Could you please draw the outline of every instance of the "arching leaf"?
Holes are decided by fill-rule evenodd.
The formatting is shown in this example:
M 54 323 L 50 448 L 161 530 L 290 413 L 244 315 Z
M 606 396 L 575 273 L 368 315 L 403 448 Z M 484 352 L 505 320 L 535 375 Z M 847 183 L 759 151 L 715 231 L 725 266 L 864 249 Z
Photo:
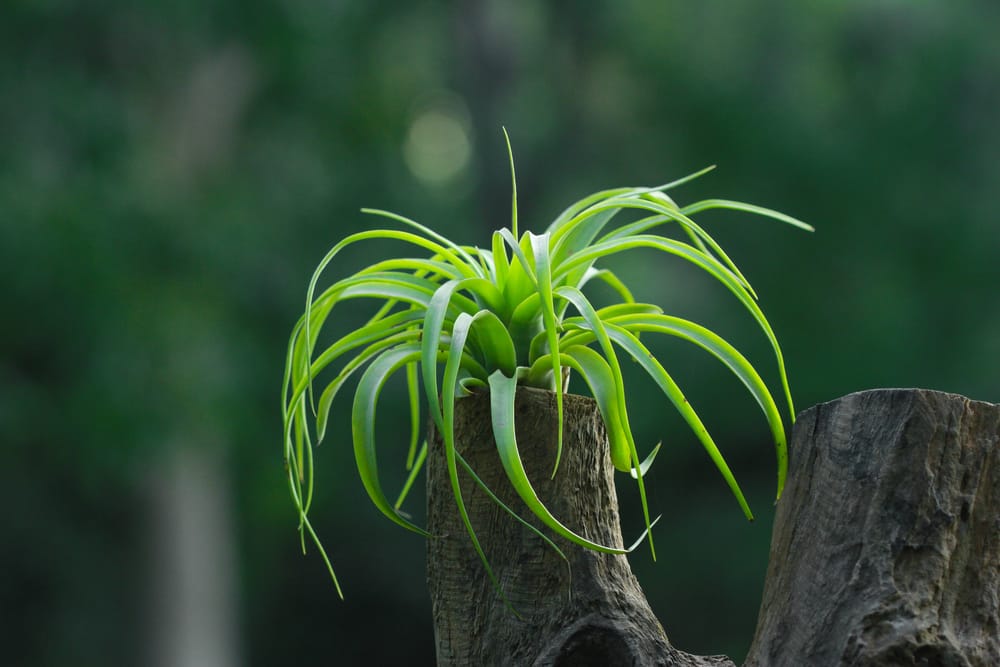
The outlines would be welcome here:
M 428 537 L 429 533 L 402 517 L 385 496 L 379 480 L 374 431 L 376 406 L 379 394 L 389 376 L 404 365 L 420 358 L 421 352 L 417 344 L 405 344 L 384 352 L 366 369 L 360 380 L 356 391 L 352 414 L 352 431 L 356 464 L 364 487 L 373 503 L 385 516 L 402 527 Z
M 724 458 L 699 417 L 689 403 L 676 383 L 645 346 L 636 339 L 634 335 L 623 329 L 613 325 L 608 327 L 608 335 L 632 356 L 657 383 L 693 431 L 720 472 L 736 498 L 741 508 L 749 520 L 753 520 L 753 515 L 738 484 Z
M 508 378 L 497 370 L 489 378 L 493 432 L 502 464 L 515 490 L 529 509 L 547 526 L 562 537 L 581 546 L 604 553 L 623 554 L 628 550 L 599 544 L 577 534 L 558 521 L 541 502 L 527 477 L 518 451 L 514 427 L 514 405 L 517 382 L 516 378 Z
M 614 348 L 609 339 L 603 324 L 590 303 L 580 290 L 573 287 L 564 286 L 555 291 L 559 296 L 571 302 L 593 331 L 611 370 L 614 380 L 619 418 L 626 437 L 632 463 L 637 469 L 641 463 L 631 430 L 628 415 L 621 369 Z M 649 541 L 651 556 L 656 559 L 655 547 L 651 532 L 651 520 L 642 476 L 637 476 L 637 482 L 646 530 L 649 534 Z

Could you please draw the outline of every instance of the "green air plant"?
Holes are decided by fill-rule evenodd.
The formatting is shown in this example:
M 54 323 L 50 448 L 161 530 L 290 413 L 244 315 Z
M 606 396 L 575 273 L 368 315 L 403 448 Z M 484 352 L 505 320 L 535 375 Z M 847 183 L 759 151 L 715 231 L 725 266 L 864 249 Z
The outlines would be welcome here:
M 660 446 L 642 458 L 631 431 L 620 359 L 622 353 L 638 362 L 688 424 L 724 478 L 746 516 L 753 519 L 747 502 L 718 447 L 670 374 L 640 339 L 640 334 L 664 334 L 684 339 L 713 355 L 737 376 L 760 406 L 771 429 L 777 457 L 777 494 L 780 498 L 787 467 L 786 439 L 780 412 L 760 375 L 741 353 L 715 333 L 691 321 L 665 314 L 659 306 L 635 301 L 632 291 L 613 273 L 597 264 L 604 258 L 637 248 L 651 248 L 691 263 L 722 283 L 754 318 L 773 348 L 784 396 L 792 420 L 794 410 L 780 347 L 748 281 L 713 238 L 693 218 L 708 209 L 730 209 L 772 218 L 809 231 L 811 227 L 780 212 L 731 200 L 711 199 L 680 207 L 664 192 L 704 174 L 709 168 L 659 187 L 610 189 L 590 195 L 569 206 L 540 234 L 518 232 L 516 182 L 508 138 L 513 188 L 511 226 L 494 232 L 489 249 L 460 245 L 407 218 L 381 210 L 364 210 L 397 223 L 402 229 L 378 229 L 352 234 L 335 245 L 320 262 L 309 284 L 305 309 L 289 340 L 283 386 L 284 450 L 291 494 L 298 511 L 303 550 L 307 533 L 319 548 L 341 597 L 341 588 L 308 516 L 314 488 L 313 446 L 325 437 L 332 402 L 341 387 L 360 371 L 353 402 L 352 435 L 358 474 L 372 502 L 391 521 L 430 538 L 399 509 L 426 459 L 428 443 L 421 440 L 420 384 L 430 415 L 441 435 L 457 507 L 471 541 L 491 578 L 492 572 L 467 515 L 459 485 L 459 466 L 482 484 L 455 447 L 454 406 L 458 397 L 482 390 L 490 393 L 493 432 L 502 467 L 525 506 L 556 534 L 582 547 L 608 553 L 628 552 L 591 541 L 564 526 L 539 499 L 525 473 L 514 434 L 514 397 L 519 384 L 555 391 L 559 417 L 559 441 L 553 475 L 557 474 L 562 444 L 562 413 L 565 379 L 571 369 L 579 373 L 591 391 L 605 422 L 613 465 L 636 480 L 651 552 L 656 558 L 643 479 Z M 401 370 L 405 374 L 412 420 L 406 466 L 411 473 L 395 503 L 389 500 L 380 483 L 374 432 L 377 399 L 388 378 Z M 391 258 L 374 264 L 319 290 L 320 277 L 343 251 L 356 243 L 372 239 L 401 241 L 423 256 Z M 383 302 L 364 325 L 319 348 L 317 340 L 338 304 L 359 297 Z M 593 280 L 603 281 L 620 296 L 620 303 L 596 309 L 583 290 Z M 651 233 L 664 225 L 680 231 L 682 241 Z M 317 378 L 336 362 L 343 362 L 323 387 Z M 630 212 L 637 219 L 611 227 Z

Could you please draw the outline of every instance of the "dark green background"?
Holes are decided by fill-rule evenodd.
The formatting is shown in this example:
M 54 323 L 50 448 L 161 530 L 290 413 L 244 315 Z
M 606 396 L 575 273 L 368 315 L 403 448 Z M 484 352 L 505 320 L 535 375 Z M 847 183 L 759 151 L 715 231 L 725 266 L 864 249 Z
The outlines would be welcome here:
M 487 244 L 489 232 L 509 221 L 509 182 L 500 125 L 510 130 L 518 166 L 521 228 L 539 230 L 568 203 L 600 187 L 659 184 L 713 163 L 719 169 L 675 194 L 680 203 L 717 195 L 778 208 L 817 226 L 813 236 L 764 220 L 724 212 L 702 218 L 751 280 L 782 343 L 798 408 L 876 386 L 922 386 L 1000 402 L 1000 222 L 995 210 L 1000 181 L 1000 5 L 994 2 L 563 1 L 363 2 L 352 0 L 117 2 L 110 0 L 6 0 L 0 9 L 0 406 L 2 541 L 0 556 L 0 661 L 11 666 L 169 664 L 158 608 L 180 584 L 161 538 L 178 510 L 162 501 L 182 461 L 191 461 L 210 493 L 194 503 L 225 526 L 216 532 L 233 621 L 223 640 L 233 660 L 200 664 L 432 664 L 432 638 L 420 539 L 383 521 L 366 501 L 347 447 L 347 398 L 336 409 L 338 435 L 317 452 L 321 484 L 314 516 L 347 591 L 339 602 L 317 554 L 301 557 L 282 467 L 278 396 L 286 337 L 301 308 L 310 272 L 330 244 L 375 222 L 357 211 L 369 205 L 405 213 L 462 243 Z M 670 637 L 682 649 L 742 657 L 751 639 L 767 557 L 774 475 L 766 425 L 737 382 L 696 350 L 667 345 L 659 349 L 728 456 L 760 520 L 748 525 L 700 448 L 649 384 L 634 375 L 631 404 L 640 447 L 665 441 L 651 480 L 660 562 L 640 550 L 630 559 Z M 672 261 L 640 253 L 612 264 L 643 298 L 715 327 L 775 381 L 766 342 L 728 292 Z M 471 150 L 461 172 L 443 184 L 422 179 L 405 155 L 416 124 L 437 112 L 465 133 Z M 380 436 L 387 452 L 406 423 L 399 388 L 387 390 Z M 375 244 L 361 247 L 343 271 L 401 249 Z M 626 540 L 642 525 L 637 512 L 625 510 Z M 633 488 L 621 485 L 624 504 L 634 508 Z

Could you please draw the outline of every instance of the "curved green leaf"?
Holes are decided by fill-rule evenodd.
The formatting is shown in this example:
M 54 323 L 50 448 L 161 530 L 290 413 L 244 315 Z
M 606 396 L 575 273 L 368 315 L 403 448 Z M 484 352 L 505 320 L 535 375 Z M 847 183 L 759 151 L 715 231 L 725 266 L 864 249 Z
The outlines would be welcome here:
M 634 468 L 630 469 L 630 475 L 634 480 L 641 476 L 644 477 L 647 473 L 661 448 L 662 443 L 657 443 L 645 460 L 640 465 L 638 471 Z M 654 520 L 651 525 L 655 525 L 656 520 Z
M 483 310 L 472 317 L 471 342 L 479 352 L 481 360 L 485 368 L 491 370 L 500 369 L 507 375 L 514 375 L 517 364 L 515 347 L 508 331 L 496 314 L 488 310 Z
M 644 247 L 656 249 L 685 259 L 706 271 L 729 289 L 750 312 L 769 340 L 776 357 L 780 377 L 791 416 L 794 422 L 794 407 L 780 346 L 770 325 L 759 307 L 739 280 L 724 266 L 716 259 L 687 244 L 653 235 L 640 235 L 631 237 L 601 242 L 567 260 L 559 271 L 568 271 L 575 265 L 583 264 L 596 258 L 618 253 L 627 250 Z
M 482 390 L 488 390 L 488 383 L 478 377 L 470 376 L 459 379 L 459 386 L 461 390 L 459 396 L 467 396 Z
M 322 544 L 309 520 L 303 516 L 303 530 L 309 534 L 313 542 L 316 546 L 325 564 L 333 582 L 337 593 L 341 600 L 345 598 L 340 584 L 325 549 Z M 292 489 L 293 499 L 295 496 L 295 485 L 290 482 L 290 486 Z
M 306 424 L 306 406 L 304 393 L 312 380 L 321 370 L 341 354 L 355 347 L 372 341 L 376 341 L 343 368 L 340 373 L 322 393 L 316 417 L 317 444 L 323 440 L 331 402 L 338 389 L 354 370 L 385 348 L 414 337 L 416 332 L 406 333 L 408 322 L 414 318 L 411 310 L 385 319 L 381 324 L 385 326 L 370 325 L 344 337 L 329 347 L 312 365 L 307 376 L 296 380 L 293 388 L 290 367 L 286 363 L 285 392 L 292 390 L 292 395 L 283 408 L 283 428 L 286 444 L 285 452 L 286 464 L 291 466 L 297 474 L 300 497 L 302 493 L 301 484 L 304 480 L 308 485 L 300 519 L 304 519 L 312 498 L 313 488 L 312 446 Z
M 513 235 L 508 229 L 500 229 L 498 233 L 513 253 L 508 270 L 507 282 L 504 286 L 503 295 L 508 304 L 519 304 L 537 289 L 537 280 L 534 273 L 534 267 L 524 250 Z
M 559 296 L 570 301 L 592 329 L 612 372 L 617 397 L 619 418 L 626 437 L 632 463 L 637 469 L 641 463 L 631 430 L 628 415 L 621 369 L 613 346 L 605 329 L 604 324 L 582 292 L 574 287 L 564 286 L 555 291 Z M 646 530 L 651 531 L 651 520 L 642 476 L 637 476 L 637 482 Z M 655 561 L 655 546 L 650 531 L 649 542 L 651 554 Z
M 578 223 L 567 229 L 565 227 L 581 213 L 591 206 L 609 198 L 617 196 L 623 196 L 637 191 L 636 187 L 621 187 L 595 192 L 575 202 L 562 211 L 547 227 L 546 231 L 554 235 L 557 244 L 561 242 L 566 243 L 563 239 L 575 232 L 579 237 L 574 244 L 577 250 L 591 242 L 599 231 L 599 229 L 587 238 L 587 232 L 579 230 Z M 557 251 L 561 248 L 557 247 Z
M 608 201 L 639 197 L 652 194 L 658 194 L 672 204 L 672 200 L 662 193 L 666 190 L 680 185 L 696 178 L 712 170 L 714 165 L 663 185 L 652 187 L 639 187 L 610 189 L 590 195 L 567 208 L 546 230 L 553 234 L 553 265 L 559 265 L 565 258 L 590 245 L 605 226 L 623 208 L 615 206 L 603 207 Z M 584 269 L 579 269 L 567 278 L 567 284 L 578 286 Z
M 502 313 L 506 307 L 503 295 L 493 283 L 487 279 L 482 278 L 462 279 L 459 289 L 466 290 L 475 296 L 479 298 L 483 306 L 491 310 L 496 313 Z
M 727 209 L 750 213 L 774 219 L 813 233 L 814 227 L 793 217 L 774 210 L 737 201 L 718 199 L 710 199 L 697 202 L 682 208 L 681 212 L 687 216 L 707 209 Z
M 706 244 L 753 295 L 753 290 L 743 275 L 717 242 L 702 228 L 689 218 L 680 213 L 676 206 L 656 198 L 650 198 L 651 194 L 636 198 L 618 198 L 604 202 L 592 210 L 599 211 L 605 208 L 618 209 L 629 209 L 650 211 L 678 223 L 691 238 L 703 253 L 708 254 L 705 248 Z M 624 237 L 617 230 L 604 236 L 598 243 Z
M 461 281 L 451 280 L 440 286 L 428 303 L 422 328 L 421 351 L 421 370 L 427 402 L 432 418 L 439 429 L 443 429 L 442 416 L 438 391 L 436 358 L 441 342 L 442 331 L 452 297 L 459 287 Z
M 372 264 L 357 272 L 356 275 L 362 275 L 371 273 L 394 272 L 401 270 L 409 270 L 414 272 L 415 277 L 425 278 L 429 275 L 441 277 L 447 279 L 455 279 L 465 277 L 456 270 L 452 264 L 439 260 L 415 258 L 393 258 Z
M 415 341 L 419 336 L 419 332 L 411 329 L 382 339 L 366 348 L 343 367 L 340 372 L 327 386 L 321 394 L 315 417 L 316 424 L 317 444 L 321 443 L 325 437 L 329 414 L 332 403 L 338 391 L 356 370 L 385 350 L 408 341 Z
M 653 304 L 635 302 L 637 303 L 627 303 L 615 304 L 601 308 L 596 311 L 599 318 L 605 322 L 615 322 L 629 315 L 646 314 L 659 314 L 663 312 L 662 308 Z M 584 318 L 577 316 L 562 319 L 562 325 L 566 332 L 560 340 L 560 346 L 581 345 L 596 339 L 589 329 L 581 329 L 579 325 L 586 324 Z
M 477 246 L 467 247 L 467 251 L 477 258 L 482 271 L 483 279 L 493 285 L 495 280 L 495 267 L 493 263 L 491 252 L 483 250 Z
M 586 346 L 574 346 L 560 350 L 562 361 L 578 372 L 584 380 L 597 404 L 607 430 L 611 460 L 618 470 L 627 472 L 632 469 L 628 439 L 623 429 L 618 407 L 615 378 L 608 364 L 600 354 Z M 548 371 L 547 361 L 543 356 L 532 367 L 532 373 L 536 374 L 543 370 Z M 531 383 L 537 385 L 537 380 Z
M 576 544 L 602 553 L 625 554 L 627 550 L 608 546 L 593 542 L 577 534 L 565 526 L 552 515 L 540 500 L 527 477 L 518 452 L 514 427 L 514 407 L 517 379 L 505 377 L 501 371 L 495 371 L 489 378 L 493 431 L 502 464 L 515 490 L 529 509 L 547 526 L 562 537 Z
M 418 235 L 407 232 L 394 230 L 377 229 L 350 235 L 335 245 L 322 259 L 313 273 L 307 290 L 304 320 L 305 334 L 305 359 L 312 358 L 313 337 L 311 333 L 311 318 L 314 305 L 314 294 L 320 278 L 326 268 L 343 249 L 361 240 L 380 239 L 397 240 L 409 243 L 426 249 L 445 258 L 461 273 L 473 275 L 465 264 L 446 247 Z
M 567 349 L 565 353 L 577 361 L 580 373 L 598 404 L 608 432 L 610 453 L 613 465 L 619 470 L 627 472 L 632 469 L 632 459 L 629 443 L 629 435 L 625 432 L 619 408 L 617 389 L 618 383 L 610 366 L 600 354 L 584 345 Z
M 633 303 L 635 300 L 629 288 L 612 271 L 605 269 L 597 269 L 589 267 L 581 280 L 575 286 L 581 289 L 591 280 L 596 278 L 604 282 L 616 292 L 628 304 Z
M 288 400 L 283 414 L 286 433 L 288 429 L 288 417 L 293 406 L 301 400 L 310 383 L 331 363 L 343 354 L 357 347 L 371 343 L 377 345 L 383 342 L 383 347 L 406 338 L 405 332 L 410 328 L 410 324 L 419 316 L 415 311 L 405 311 L 354 331 L 332 344 L 314 361 L 305 374 L 294 373 L 294 377 L 291 369 L 286 367 L 285 393 L 291 392 L 291 396 Z M 318 437 L 321 441 L 323 428 L 318 428 Z M 301 327 L 297 327 L 297 331 L 301 331 Z M 415 333 L 408 336 L 416 337 Z
M 499 232 L 494 232 L 491 239 L 492 247 L 492 254 L 495 271 L 495 283 L 498 288 L 503 294 L 507 280 L 509 269 L 509 260 L 504 245 L 504 241 Z M 507 318 L 510 313 L 504 312 L 499 314 L 503 318 Z
M 396 511 L 400 511 L 402 505 L 409 493 L 426 460 L 428 445 L 425 439 L 420 447 L 418 452 L 415 458 L 412 462 L 408 462 L 408 467 L 409 473 L 397 499 L 393 506 Z
M 693 431 L 726 481 L 748 519 L 753 521 L 753 515 L 735 478 L 700 418 L 691 406 L 676 383 L 644 345 L 631 332 L 611 324 L 607 329 L 608 335 L 635 359 L 660 387 Z
M 422 357 L 420 347 L 415 344 L 404 344 L 384 352 L 370 364 L 359 381 L 352 411 L 352 432 L 356 464 L 362 483 L 374 505 L 389 519 L 401 526 L 429 538 L 428 532 L 402 517 L 385 496 L 379 480 L 374 433 L 376 404 L 380 392 L 388 377 L 398 369 Z
M 575 229 L 562 229 L 579 214 L 588 208 L 600 202 L 611 198 L 631 195 L 635 196 L 652 192 L 661 192 L 681 185 L 691 181 L 715 169 L 715 164 L 698 171 L 662 185 L 651 187 L 625 187 L 601 191 L 588 196 L 567 207 L 549 226 L 546 231 L 553 233 L 557 241 L 573 232 L 580 233 Z M 590 243 L 600 231 L 600 227 L 591 233 L 581 233 L 575 244 L 574 252 Z M 556 256 L 558 257 L 560 248 L 557 248 Z
M 363 208 L 361 212 L 391 219 L 417 229 L 428 237 L 435 240 L 462 258 L 457 262 L 452 262 L 465 277 L 485 277 L 481 271 L 479 265 L 471 255 L 461 247 L 442 235 L 419 223 L 402 215 L 379 209 Z M 444 257 L 449 257 L 450 253 L 442 253 Z
M 682 338 L 703 348 L 723 363 L 743 384 L 754 398 L 761 409 L 770 427 L 774 440 L 778 471 L 777 497 L 780 498 L 787 475 L 787 445 L 785 432 L 779 411 L 766 385 L 748 360 L 728 342 L 713 332 L 695 323 L 679 318 L 663 315 L 650 315 L 639 314 L 622 317 L 614 323 L 629 332 L 644 331 L 662 333 Z
M 310 366 L 309 372 L 314 378 L 331 363 L 348 351 L 388 337 L 410 329 L 418 320 L 422 319 L 422 315 L 418 310 L 408 309 L 367 324 L 345 335 L 325 348 L 315 359 Z
M 442 332 L 453 302 L 465 298 L 456 292 L 470 285 L 480 285 L 479 279 L 450 280 L 437 288 L 427 305 L 422 328 L 422 341 L 421 370 L 428 403 L 432 418 L 438 428 L 442 428 L 440 403 L 438 395 L 437 374 L 436 365 L 433 361 L 442 342 Z M 477 312 L 477 308 L 471 312 Z
M 542 316 L 541 296 L 536 290 L 526 297 L 514 307 L 510 320 L 512 325 L 519 325 L 530 322 Z
M 562 226 L 553 231 L 551 227 L 548 231 L 553 235 L 553 258 L 557 263 L 572 254 L 588 246 L 600 232 L 620 210 L 612 207 L 596 212 L 586 211 Z M 629 189 L 620 194 L 632 193 L 635 189 Z M 597 201 L 590 204 L 596 205 Z
M 418 363 L 411 363 L 406 365 L 406 379 L 410 418 L 410 442 L 406 462 L 406 470 L 412 470 L 422 431 L 420 413 Z
M 552 476 L 556 474 L 561 460 L 563 436 L 563 392 L 559 359 L 558 350 L 558 328 L 556 320 L 553 299 L 549 252 L 549 233 L 537 236 L 529 232 L 528 237 L 530 243 L 535 266 L 537 283 L 545 333 L 549 347 L 552 352 L 551 359 L 557 405 L 558 424 L 557 451 Z
M 465 313 L 461 313 L 454 323 L 452 343 L 449 349 L 444 374 L 442 395 L 443 411 L 443 424 L 442 435 L 449 478 L 458 511 L 475 550 L 481 561 L 495 589 L 503 595 L 503 591 L 483 550 L 469 518 L 462 494 L 457 469 L 457 460 L 454 437 L 454 413 L 455 393 L 461 357 L 473 318 Z
M 512 197 L 511 230 L 516 237 L 518 233 L 517 202 L 516 175 L 515 170 L 513 153 L 509 136 L 505 127 L 503 133 L 505 138 L 509 159 L 512 183 Z

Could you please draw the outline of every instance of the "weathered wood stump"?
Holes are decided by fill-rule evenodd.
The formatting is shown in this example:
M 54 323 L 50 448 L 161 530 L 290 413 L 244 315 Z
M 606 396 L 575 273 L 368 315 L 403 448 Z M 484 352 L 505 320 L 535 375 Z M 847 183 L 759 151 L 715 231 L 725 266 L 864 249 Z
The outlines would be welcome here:
M 879 390 L 853 394 L 803 412 L 793 430 L 788 483 L 776 515 L 767 579 L 757 630 L 745 667 L 795 667 L 921 665 L 929 667 L 994 667 L 1000 664 L 1000 406 L 926 390 Z M 428 524 L 435 538 L 428 540 L 428 573 L 440 666 L 473 665 L 733 665 L 725 656 L 695 657 L 672 648 L 623 557 L 593 553 L 556 538 L 569 563 L 497 505 L 461 470 L 461 486 L 469 515 L 505 593 L 521 616 L 515 616 L 497 595 L 471 545 L 456 510 L 439 437 L 433 433 L 428 465 Z M 520 388 L 516 408 L 516 429 L 525 468 L 540 497 L 568 527 L 600 543 L 622 545 L 617 504 L 603 423 L 592 399 L 566 396 L 563 459 L 557 477 L 549 479 L 555 455 L 556 423 L 554 394 Z M 490 489 L 509 506 L 537 526 L 505 478 L 492 438 L 488 395 L 461 399 L 456 411 L 456 446 Z
M 793 430 L 789 481 L 776 513 L 767 577 L 757 630 L 745 667 L 858 665 L 862 666 L 995 667 L 1000 664 L 1000 405 L 971 401 L 961 396 L 923 390 L 879 390 L 856 393 L 802 412 Z
M 510 603 L 520 615 L 519 619 L 504 604 L 488 578 L 456 510 L 440 439 L 433 433 L 427 464 L 428 486 L 428 527 L 436 537 L 427 540 L 428 578 L 434 619 L 438 666 L 501 666 L 546 665 L 612 667 L 628 665 L 733 666 L 727 658 L 690 656 L 670 646 L 624 556 L 595 553 L 554 537 L 569 563 L 489 498 L 462 469 L 460 473 L 461 488 L 472 524 Z M 566 394 L 563 453 L 558 474 L 551 480 L 556 451 L 557 425 L 554 393 L 520 387 L 515 406 L 516 433 L 526 472 L 540 498 L 566 526 L 591 540 L 621 548 L 618 506 L 603 421 L 593 399 Z M 488 487 L 519 515 L 539 526 L 508 482 L 493 442 L 488 394 L 461 399 L 456 407 L 456 447 Z

